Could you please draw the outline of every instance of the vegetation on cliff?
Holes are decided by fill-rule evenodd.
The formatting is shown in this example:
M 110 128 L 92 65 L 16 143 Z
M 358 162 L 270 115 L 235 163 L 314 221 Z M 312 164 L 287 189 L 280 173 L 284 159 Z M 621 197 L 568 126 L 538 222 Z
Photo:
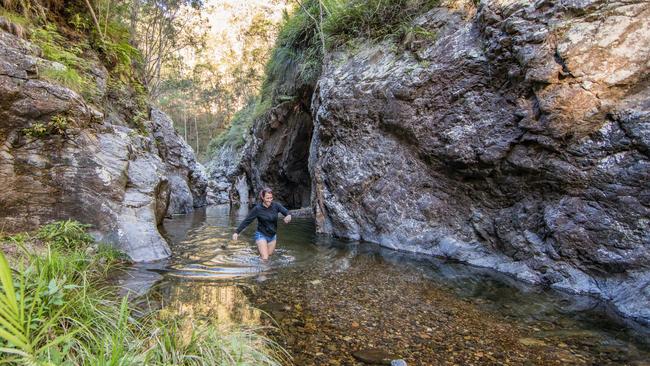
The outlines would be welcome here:
M 24 233 L 2 238 L 0 254 L 0 354 L 5 364 L 43 365 L 279 365 L 287 355 L 271 341 L 255 333 L 253 329 L 240 329 L 223 333 L 213 321 L 193 324 L 188 328 L 186 323 L 163 310 L 138 307 L 129 296 L 119 299 L 116 288 L 108 284 L 106 274 L 110 271 L 119 269 L 126 257 L 110 247 L 96 244 L 86 232 L 87 226 L 74 221 L 63 221 L 49 224 L 32 233 Z M 10 254 L 12 265 L 6 260 L 5 252 Z
M 366 42 L 376 42 L 386 39 L 393 40 L 396 44 L 417 37 L 433 38 L 436 34 L 411 24 L 416 17 L 428 11 L 439 4 L 439 0 L 310 0 L 294 2 L 292 13 L 286 12 L 269 60 L 266 65 L 260 92 L 253 102 L 255 107 L 248 105 L 237 113 L 231 124 L 233 129 L 241 129 L 240 121 L 245 120 L 249 121 L 261 116 L 275 106 L 286 101 L 310 100 L 311 94 L 321 71 L 323 61 L 327 53 L 339 50 L 355 48 Z M 212 152 L 222 145 L 239 145 L 233 141 L 240 138 L 241 134 L 227 131 L 210 143 Z
M 118 9 L 104 13 L 98 26 L 93 26 L 91 11 L 93 4 L 80 1 L 66 2 L 55 2 L 43 4 L 37 1 L 27 1 L 15 2 L 4 0 L 0 12 L 3 28 L 29 41 L 40 49 L 40 56 L 49 62 L 38 62 L 38 77 L 67 87 L 77 92 L 88 102 L 97 106 L 101 109 L 113 107 L 119 110 L 131 125 L 142 132 L 142 116 L 147 115 L 147 94 L 142 75 L 142 53 L 131 44 L 131 37 L 122 11 Z M 30 131 L 23 131 L 33 137 L 43 137 L 60 130 L 51 127 L 59 127 L 66 116 L 58 116 L 59 120 L 53 121 L 50 125 L 32 126 Z

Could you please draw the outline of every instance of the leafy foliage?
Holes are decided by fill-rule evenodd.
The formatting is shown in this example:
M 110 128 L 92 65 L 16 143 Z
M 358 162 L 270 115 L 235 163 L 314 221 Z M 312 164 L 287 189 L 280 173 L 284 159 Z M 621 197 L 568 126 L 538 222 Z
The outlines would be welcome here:
M 94 91 L 94 87 L 90 81 L 76 70 L 68 67 L 62 69 L 51 67 L 47 67 L 40 72 L 41 77 L 47 80 L 58 83 L 62 85 L 78 92 L 83 96 L 88 97 L 92 96 Z
M 37 232 L 36 237 L 41 240 L 51 243 L 55 249 L 66 251 L 71 251 L 84 249 L 94 241 L 92 237 L 85 230 L 91 226 L 72 220 L 66 220 L 64 221 L 59 221 L 48 224 L 40 228 Z
M 227 145 L 237 148 L 242 147 L 245 141 L 244 135 L 247 134 L 252 125 L 256 114 L 257 100 L 250 100 L 246 107 L 236 113 L 231 122 L 231 126 L 227 131 L 211 141 L 208 148 L 208 155 L 211 156 L 221 147 Z
M 46 23 L 41 27 L 34 26 L 31 32 L 31 40 L 41 48 L 44 58 L 59 63 L 61 66 L 46 66 L 41 72 L 41 76 L 48 80 L 55 81 L 80 93 L 85 96 L 91 96 L 94 92 L 94 85 L 84 74 L 88 68 L 88 64 L 81 56 L 83 52 L 83 48 L 89 46 L 86 44 L 70 44 L 59 32 L 55 23 Z
M 439 5 L 439 0 L 324 0 L 325 5 L 328 10 L 328 14 L 323 23 L 322 27 L 330 47 L 345 45 L 350 39 L 361 38 L 375 40 L 399 35 L 405 25 L 409 24 L 415 17 Z
M 61 115 L 56 115 L 51 118 L 49 122 L 45 123 L 39 122 L 35 123 L 31 126 L 22 130 L 23 134 L 29 137 L 34 138 L 42 138 L 51 135 L 65 135 L 66 131 L 69 126 L 69 121 L 68 117 Z

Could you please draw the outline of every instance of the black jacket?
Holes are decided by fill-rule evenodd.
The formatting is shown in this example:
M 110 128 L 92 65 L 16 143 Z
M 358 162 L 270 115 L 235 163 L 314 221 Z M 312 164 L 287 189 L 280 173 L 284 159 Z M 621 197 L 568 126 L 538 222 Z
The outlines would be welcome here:
M 287 209 L 280 204 L 273 201 L 268 208 L 261 203 L 256 204 L 245 219 L 241 223 L 236 230 L 237 234 L 241 233 L 256 217 L 258 221 L 257 231 L 258 231 L 267 236 L 271 237 L 275 235 L 277 231 L 277 223 L 278 213 L 282 213 L 285 217 L 289 214 Z

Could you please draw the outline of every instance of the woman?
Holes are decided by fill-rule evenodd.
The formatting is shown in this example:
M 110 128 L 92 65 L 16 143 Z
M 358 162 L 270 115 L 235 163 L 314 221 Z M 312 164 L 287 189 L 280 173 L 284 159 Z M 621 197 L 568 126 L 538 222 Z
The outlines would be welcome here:
M 238 236 L 256 217 L 258 221 L 258 225 L 255 234 L 255 240 L 261 257 L 263 261 L 267 261 L 269 257 L 273 252 L 276 246 L 277 234 L 276 235 L 278 212 L 285 216 L 283 220 L 287 225 L 291 220 L 291 216 L 286 208 L 279 204 L 273 202 L 273 194 L 271 188 L 265 188 L 260 192 L 261 204 L 256 204 L 245 219 L 238 227 L 232 237 L 234 241 L 238 240 Z

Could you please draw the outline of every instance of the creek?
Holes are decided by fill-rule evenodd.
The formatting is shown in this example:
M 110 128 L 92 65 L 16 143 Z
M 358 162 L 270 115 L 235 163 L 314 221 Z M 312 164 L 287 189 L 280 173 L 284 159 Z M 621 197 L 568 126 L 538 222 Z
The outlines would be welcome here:
M 161 262 L 134 265 L 115 277 L 121 286 L 141 295 L 149 293 L 161 305 L 181 317 L 218 319 L 224 326 L 277 326 L 276 330 L 267 330 L 268 334 L 290 352 L 296 365 L 365 365 L 360 360 L 365 357 L 402 358 L 410 365 L 467 364 L 574 364 L 579 365 L 627 364 L 648 365 L 650 354 L 647 328 L 616 316 L 604 302 L 588 297 L 575 296 L 525 284 L 493 271 L 438 259 L 389 250 L 370 243 L 347 242 L 315 234 L 312 219 L 295 218 L 288 226 L 279 221 L 277 249 L 268 264 L 261 262 L 252 238 L 256 223 L 251 224 L 236 243 L 230 239 L 234 229 L 246 214 L 246 209 L 229 211 L 228 206 L 211 206 L 193 213 L 166 220 L 164 230 L 174 253 L 171 259 Z

